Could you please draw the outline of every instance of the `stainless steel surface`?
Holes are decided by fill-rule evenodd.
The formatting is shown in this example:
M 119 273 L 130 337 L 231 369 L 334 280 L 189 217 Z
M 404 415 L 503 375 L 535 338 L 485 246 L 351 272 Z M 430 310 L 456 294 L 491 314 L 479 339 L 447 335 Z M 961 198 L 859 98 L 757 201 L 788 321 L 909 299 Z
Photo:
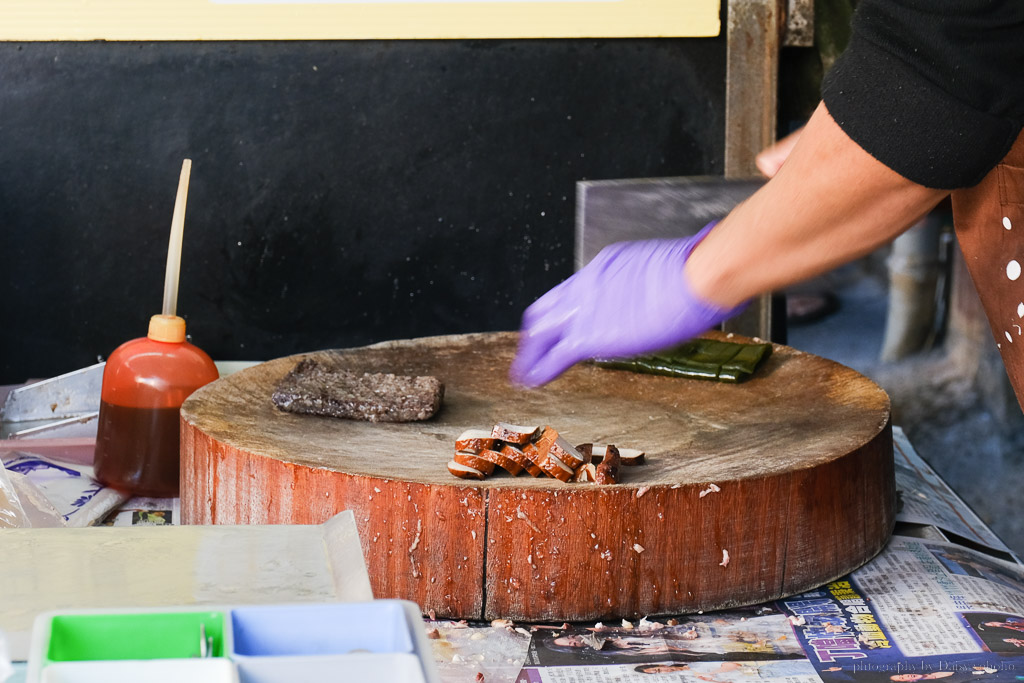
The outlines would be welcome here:
M 585 265 L 604 247 L 617 241 L 677 237 L 695 234 L 710 221 L 724 216 L 765 183 L 762 178 L 679 177 L 666 178 L 584 181 L 577 183 L 575 266 L 577 270 Z M 782 342 L 777 333 L 773 335 L 772 296 L 766 295 L 754 300 L 742 314 L 726 322 L 723 329 L 747 336 Z
M 0 414 L 3 421 L 12 423 L 39 420 L 55 420 L 78 417 L 97 412 L 99 408 L 103 369 L 106 363 L 98 364 L 14 389 L 8 395 Z
M 695 234 L 710 221 L 723 217 L 764 183 L 763 179 L 726 179 L 719 177 L 683 177 L 582 181 L 577 183 L 575 269 L 583 268 L 603 247 L 618 241 L 686 236 Z
M 98 417 L 98 410 L 80 416 L 55 420 L 30 420 L 19 422 L 6 422 L 0 423 L 0 439 L 44 439 L 86 437 L 95 438 L 97 433 Z
M 94 365 L 56 377 L 18 387 L 9 392 L 0 413 L 0 439 L 61 438 L 96 437 L 104 363 Z M 224 377 L 258 363 L 257 361 L 216 361 L 220 376 Z

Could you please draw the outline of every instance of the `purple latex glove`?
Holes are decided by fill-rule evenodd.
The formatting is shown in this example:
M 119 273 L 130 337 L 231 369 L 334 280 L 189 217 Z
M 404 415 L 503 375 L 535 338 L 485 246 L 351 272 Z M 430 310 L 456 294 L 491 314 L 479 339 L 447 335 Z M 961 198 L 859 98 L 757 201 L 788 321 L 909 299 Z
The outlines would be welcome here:
M 513 382 L 529 387 L 536 387 L 553 380 L 572 365 L 585 359 L 629 357 L 662 349 L 680 343 L 700 334 L 741 311 L 746 304 L 727 310 L 697 297 L 683 276 L 683 268 L 692 251 L 714 226 L 714 221 L 693 237 L 616 243 L 605 248 L 585 267 L 541 297 L 524 312 L 518 351 L 509 374 Z

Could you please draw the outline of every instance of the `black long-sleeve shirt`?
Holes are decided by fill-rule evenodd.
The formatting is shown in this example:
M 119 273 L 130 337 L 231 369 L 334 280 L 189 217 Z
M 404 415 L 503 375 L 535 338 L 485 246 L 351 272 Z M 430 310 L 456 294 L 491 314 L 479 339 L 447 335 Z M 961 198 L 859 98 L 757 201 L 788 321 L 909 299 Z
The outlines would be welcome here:
M 1006 154 L 1024 125 L 1024 0 L 861 0 L 856 11 L 849 46 L 824 79 L 822 94 L 827 109 L 846 134 L 878 160 L 910 180 L 932 188 L 951 189 L 976 185 Z

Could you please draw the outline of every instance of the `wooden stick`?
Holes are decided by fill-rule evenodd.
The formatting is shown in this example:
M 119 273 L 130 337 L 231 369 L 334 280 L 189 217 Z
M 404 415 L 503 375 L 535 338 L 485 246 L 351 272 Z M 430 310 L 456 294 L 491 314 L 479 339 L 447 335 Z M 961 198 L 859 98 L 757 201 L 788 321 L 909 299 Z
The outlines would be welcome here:
M 183 162 L 173 213 L 165 275 L 165 285 L 162 314 L 171 316 L 176 315 L 176 308 L 183 236 L 183 231 L 186 205 L 191 166 L 191 160 L 186 158 Z

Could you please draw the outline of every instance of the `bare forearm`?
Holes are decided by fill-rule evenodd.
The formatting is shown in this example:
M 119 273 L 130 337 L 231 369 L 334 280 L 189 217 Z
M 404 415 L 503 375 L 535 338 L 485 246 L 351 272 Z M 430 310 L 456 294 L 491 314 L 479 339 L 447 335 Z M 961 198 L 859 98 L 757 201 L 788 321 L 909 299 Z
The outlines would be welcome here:
M 730 307 L 764 292 L 777 290 L 822 273 L 868 253 L 900 234 L 940 201 L 949 192 L 931 189 L 912 183 L 877 161 L 846 136 L 820 104 L 785 163 L 766 185 L 727 216 L 693 252 L 684 272 L 696 294 L 718 305 Z

